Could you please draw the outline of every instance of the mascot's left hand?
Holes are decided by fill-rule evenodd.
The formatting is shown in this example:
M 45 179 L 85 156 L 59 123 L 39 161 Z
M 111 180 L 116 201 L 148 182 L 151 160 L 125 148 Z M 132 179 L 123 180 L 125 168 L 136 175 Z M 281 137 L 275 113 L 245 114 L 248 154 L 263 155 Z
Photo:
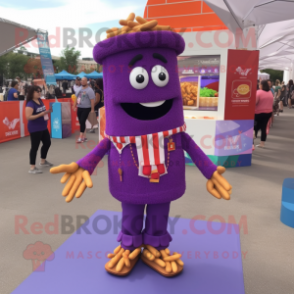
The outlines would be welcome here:
M 230 196 L 232 192 L 232 187 L 228 182 L 222 175 L 225 171 L 226 170 L 223 166 L 218 166 L 216 171 L 213 174 L 210 180 L 207 181 L 207 190 L 210 194 L 219 199 L 224 198 L 222 199 L 229 200 L 230 200 Z

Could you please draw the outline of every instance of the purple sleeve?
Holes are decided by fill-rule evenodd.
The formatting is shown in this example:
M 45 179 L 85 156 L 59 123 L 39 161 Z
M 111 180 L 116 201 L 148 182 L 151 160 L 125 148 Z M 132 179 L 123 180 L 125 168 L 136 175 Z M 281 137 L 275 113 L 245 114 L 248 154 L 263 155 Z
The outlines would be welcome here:
M 189 135 L 185 133 L 181 133 L 182 135 L 182 144 L 183 148 L 190 156 L 193 162 L 207 179 L 210 179 L 215 171 L 216 171 L 217 167 L 218 166 L 214 165 L 208 157 L 193 140 Z
M 107 138 L 105 138 L 89 153 L 84 157 L 78 161 L 77 162 L 77 163 L 79 166 L 80 167 L 88 171 L 89 171 L 90 175 L 92 174 L 97 165 L 107 152 L 110 148 L 110 140 Z

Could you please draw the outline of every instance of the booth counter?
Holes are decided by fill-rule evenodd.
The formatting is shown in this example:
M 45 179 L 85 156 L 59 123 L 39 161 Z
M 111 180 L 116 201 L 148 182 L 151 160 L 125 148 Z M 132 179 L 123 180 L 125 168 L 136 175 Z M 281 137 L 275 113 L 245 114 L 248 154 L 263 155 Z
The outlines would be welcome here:
M 0 102 L 0 143 L 5 142 L 27 136 L 30 136 L 27 128 L 27 121 L 25 115 L 25 109 L 26 101 L 6 101 L 4 102 Z M 73 133 L 77 130 L 79 130 L 79 124 L 76 113 L 70 106 L 71 120 L 71 133 Z M 42 100 L 46 107 L 46 109 L 49 109 L 51 104 L 55 102 L 52 98 L 48 100 Z M 65 102 L 72 103 L 72 99 L 68 98 L 58 99 L 58 102 Z M 51 132 L 51 119 L 49 119 L 48 126 L 49 132 Z
M 254 116 L 258 70 L 259 51 L 236 50 L 230 45 L 226 31 L 209 31 L 201 33 L 199 38 L 199 32 L 187 32 L 182 35 L 186 44 L 185 50 L 178 60 L 178 67 L 183 101 L 184 115 L 187 128 L 187 132 L 215 164 L 230 167 L 247 166 L 251 165 L 253 136 Z M 194 165 L 189 156 L 186 153 L 186 164 Z

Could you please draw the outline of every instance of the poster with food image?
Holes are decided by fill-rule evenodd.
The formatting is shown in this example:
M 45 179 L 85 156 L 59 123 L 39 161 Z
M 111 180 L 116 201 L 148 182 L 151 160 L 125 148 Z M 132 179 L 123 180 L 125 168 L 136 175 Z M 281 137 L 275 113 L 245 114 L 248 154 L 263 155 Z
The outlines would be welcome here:
M 181 94 L 182 96 L 184 109 L 193 109 L 198 107 L 199 99 L 198 100 L 199 88 L 198 90 L 199 82 L 199 77 L 197 76 L 189 77 L 181 76 L 180 78 Z
M 190 110 L 209 111 L 217 111 L 218 107 L 219 78 L 220 60 L 220 55 L 200 56 L 192 56 L 186 57 L 184 56 L 178 57 L 178 66 L 180 83 L 184 109 Z

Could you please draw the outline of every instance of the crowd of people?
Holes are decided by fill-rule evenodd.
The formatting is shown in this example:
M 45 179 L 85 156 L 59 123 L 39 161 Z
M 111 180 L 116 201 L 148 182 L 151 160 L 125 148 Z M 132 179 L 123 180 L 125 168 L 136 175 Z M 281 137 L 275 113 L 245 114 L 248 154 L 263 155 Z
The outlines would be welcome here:
M 22 81 L 18 76 L 13 80 L 7 81 L 4 86 L 0 86 L 0 93 L 3 93 L 4 97 L 4 101 L 12 101 L 25 100 L 25 98 L 28 94 L 29 88 L 34 85 L 40 86 L 42 91 L 41 96 L 46 99 L 52 99 L 56 97 L 61 97 L 65 95 L 70 95 L 75 93 L 74 89 L 76 85 L 77 80 L 81 81 L 81 78 L 77 77 L 76 80 L 70 81 L 65 80 L 57 82 L 59 83 L 56 86 L 52 85 L 41 85 L 41 86 L 37 84 L 33 81 Z M 96 80 L 92 79 L 87 80 L 87 84 L 95 91 L 95 81 Z
M 45 98 L 52 98 L 50 97 L 41 97 L 44 89 L 37 85 L 26 85 L 18 77 L 10 83 L 10 88 L 6 94 L 6 101 L 26 100 L 25 114 L 28 124 L 28 130 L 30 134 L 31 146 L 29 154 L 30 168 L 28 172 L 32 174 L 38 174 L 42 173 L 42 170 L 36 167 L 36 158 L 40 143 L 42 143 L 39 166 L 44 167 L 50 167 L 54 165 L 46 160 L 51 143 L 50 136 L 47 125 L 52 108 L 47 110 L 42 100 Z M 76 97 L 73 104 L 73 110 L 78 112 L 77 113 L 80 125 L 80 135 L 76 143 L 82 143 L 88 140 L 85 135 L 86 131 L 86 122 L 90 113 L 94 113 L 97 119 L 99 108 L 104 107 L 103 83 L 103 79 L 89 80 L 86 77 L 82 78 L 77 77 L 71 87 L 71 94 Z M 61 97 L 61 95 L 56 95 L 56 91 L 60 91 L 59 87 L 55 87 L 52 85 L 47 88 L 50 95 Z M 96 132 L 92 125 L 90 132 Z M 64 84 L 62 82 L 62 87 L 65 92 L 69 89 L 63 88 Z
M 259 130 L 261 131 L 261 140 L 257 147 L 264 148 L 267 136 L 267 130 L 271 124 L 273 126 L 274 116 L 279 116 L 280 113 L 283 113 L 283 108 L 286 107 L 292 109 L 292 105 L 294 101 L 294 89 L 293 80 L 290 80 L 286 86 L 284 82 L 281 83 L 277 78 L 274 86 L 271 80 L 263 80 L 257 82 L 256 104 L 255 111 L 254 134 L 254 139 L 256 139 L 258 134 Z M 253 151 L 254 149 L 254 141 L 253 139 Z

